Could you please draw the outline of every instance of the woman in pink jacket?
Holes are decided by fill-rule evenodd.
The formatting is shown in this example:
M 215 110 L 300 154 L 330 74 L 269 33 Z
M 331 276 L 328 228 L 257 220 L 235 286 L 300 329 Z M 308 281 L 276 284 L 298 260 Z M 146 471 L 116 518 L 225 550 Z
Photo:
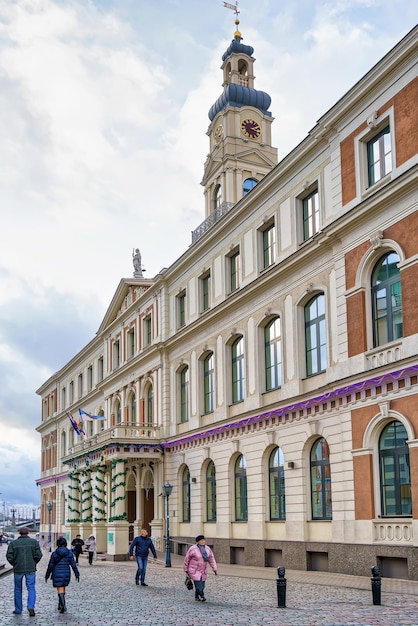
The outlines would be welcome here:
M 196 545 L 190 547 L 184 559 L 184 570 L 190 577 L 194 583 L 195 589 L 195 600 L 205 602 L 206 600 L 204 593 L 205 583 L 207 576 L 207 563 L 209 563 L 216 576 L 217 574 L 217 565 L 212 551 L 206 544 L 204 535 L 198 535 L 196 538 Z

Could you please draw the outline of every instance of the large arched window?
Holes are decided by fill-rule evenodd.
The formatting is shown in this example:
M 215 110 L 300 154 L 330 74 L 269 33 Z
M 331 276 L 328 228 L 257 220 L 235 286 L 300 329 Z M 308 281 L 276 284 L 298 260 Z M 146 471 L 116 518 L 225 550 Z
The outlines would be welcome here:
M 398 266 L 400 259 L 398 255 L 394 252 L 389 252 L 380 259 L 373 269 L 371 280 L 372 300 L 373 330 L 373 338 L 374 346 L 376 347 L 397 339 L 403 336 L 402 301 L 400 274 Z
M 306 372 L 307 376 L 314 375 L 326 369 L 326 336 L 325 313 L 325 299 L 324 294 L 318 294 L 309 301 L 305 307 L 305 330 L 306 352 Z
M 146 403 L 147 413 L 146 418 L 147 422 L 147 426 L 152 426 L 153 424 L 153 388 L 151 385 L 147 388 L 146 397 Z
M 312 520 L 332 520 L 331 474 L 329 458 L 329 448 L 325 438 L 319 438 L 312 447 L 310 458 L 311 484 L 312 516 Z
M 206 476 L 206 486 L 207 522 L 216 522 L 216 472 L 214 462 L 210 461 L 207 467 Z
M 204 384 L 204 414 L 210 413 L 214 411 L 214 356 L 212 352 L 205 358 L 203 362 Z
M 258 181 L 254 178 L 248 178 L 244 180 L 243 185 L 243 193 L 244 197 L 246 195 L 257 185 Z
M 234 470 L 235 484 L 235 521 L 247 521 L 248 517 L 247 485 L 246 462 L 245 458 L 241 453 L 236 461 Z
M 190 512 L 191 508 L 190 503 L 190 473 L 188 467 L 183 470 L 182 479 L 182 522 L 190 522 Z
M 281 344 L 281 325 L 280 318 L 275 318 L 264 328 L 265 350 L 265 362 L 266 390 L 269 391 L 275 389 L 281 386 L 282 378 Z
M 286 515 L 285 504 L 285 493 L 284 470 L 284 459 L 283 454 L 280 448 L 276 447 L 269 456 L 269 489 L 270 511 L 270 520 L 274 521 L 279 520 L 285 520 Z
M 115 403 L 114 413 L 115 413 L 116 424 L 121 424 L 122 418 L 121 410 L 121 406 L 119 401 L 118 399 Z
M 130 397 L 129 408 L 129 414 L 130 422 L 133 426 L 136 422 L 136 397 L 134 393 L 132 393 Z
M 189 369 L 186 365 L 180 372 L 180 419 L 181 423 L 188 422 L 189 418 Z
M 379 442 L 380 479 L 381 493 L 381 504 L 382 516 L 411 516 L 412 512 L 410 465 L 409 449 L 407 443 L 408 436 L 405 428 L 401 422 L 393 421 L 384 428 L 380 437 Z
M 232 365 L 232 403 L 241 402 L 244 398 L 245 374 L 244 347 L 244 340 L 242 336 L 235 340 L 231 347 Z

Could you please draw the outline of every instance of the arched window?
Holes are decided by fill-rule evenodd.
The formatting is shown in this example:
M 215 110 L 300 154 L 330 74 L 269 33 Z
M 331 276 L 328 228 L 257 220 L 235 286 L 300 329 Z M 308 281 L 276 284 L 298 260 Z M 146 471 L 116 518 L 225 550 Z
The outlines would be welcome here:
M 212 352 L 205 358 L 203 363 L 204 383 L 204 414 L 210 413 L 214 411 L 214 356 Z
M 216 522 L 216 472 L 214 462 L 210 461 L 207 467 L 206 476 L 206 486 L 207 520 L 209 522 Z
M 324 294 L 319 294 L 312 298 L 305 307 L 305 330 L 306 352 L 306 372 L 307 376 L 314 375 L 326 369 L 326 336 L 325 313 L 325 299 Z
M 269 391 L 275 389 L 281 386 L 282 378 L 281 341 L 281 323 L 280 318 L 275 318 L 264 328 L 265 350 L 265 362 L 266 390 Z
M 187 366 L 184 366 L 180 373 L 180 419 L 181 423 L 187 422 L 189 419 L 189 370 Z
M 235 521 L 247 521 L 248 519 L 247 485 L 246 464 L 245 457 L 241 454 L 236 460 L 234 472 L 235 480 Z
M 136 422 L 136 397 L 134 393 L 132 393 L 130 397 L 129 410 L 130 418 L 130 422 L 133 426 Z
M 119 401 L 118 399 L 115 403 L 115 412 L 116 424 L 121 424 L 122 419 L 121 414 L 121 406 Z
M 190 522 L 190 473 L 187 467 L 183 470 L 182 479 L 182 522 Z
M 242 401 L 244 398 L 245 372 L 244 349 L 244 341 L 242 336 L 235 340 L 231 347 L 232 365 L 232 402 L 235 403 Z
M 284 470 L 284 459 L 283 454 L 280 448 L 276 447 L 269 456 L 269 489 L 270 511 L 270 520 L 274 521 L 279 520 L 285 520 L 286 515 L 285 504 L 285 493 Z
M 248 178 L 244 180 L 243 185 L 243 193 L 244 197 L 246 195 L 257 185 L 258 181 L 254 178 Z
M 380 437 L 379 442 L 380 481 L 381 489 L 381 504 L 382 516 L 411 516 L 412 512 L 410 465 L 409 449 L 407 443 L 408 436 L 405 428 L 401 422 L 393 421 L 384 428 Z
M 218 184 L 215 189 L 214 198 L 214 211 L 216 211 L 220 208 L 222 199 L 221 192 L 221 186 L 222 185 Z
M 378 346 L 403 337 L 402 299 L 400 273 L 398 266 L 400 259 L 398 255 L 394 252 L 389 252 L 380 259 L 373 269 L 371 280 L 372 300 L 373 332 L 373 337 L 374 347 Z
M 146 418 L 148 427 L 153 425 L 153 387 L 150 385 L 147 390 L 146 397 L 146 402 L 147 414 Z
M 310 460 L 311 482 L 312 520 L 332 520 L 331 474 L 329 458 L 329 448 L 325 438 L 320 438 L 314 444 L 311 450 Z

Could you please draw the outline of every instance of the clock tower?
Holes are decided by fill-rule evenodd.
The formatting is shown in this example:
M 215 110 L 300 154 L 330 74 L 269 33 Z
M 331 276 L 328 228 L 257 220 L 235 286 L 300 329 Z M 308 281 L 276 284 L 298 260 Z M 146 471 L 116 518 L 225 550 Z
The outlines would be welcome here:
M 210 143 L 210 150 L 204 168 L 204 175 L 201 183 L 205 189 L 205 219 L 216 211 L 228 210 L 253 188 L 277 163 L 277 149 L 271 146 L 271 125 L 274 119 L 269 111 L 271 99 L 268 93 L 254 89 L 255 77 L 253 71 L 254 60 L 252 47 L 242 43 L 241 33 L 237 29 L 234 38 L 222 57 L 223 83 L 223 92 L 209 110 L 210 122 L 207 133 Z M 235 19 L 235 23 L 238 29 L 239 20 Z

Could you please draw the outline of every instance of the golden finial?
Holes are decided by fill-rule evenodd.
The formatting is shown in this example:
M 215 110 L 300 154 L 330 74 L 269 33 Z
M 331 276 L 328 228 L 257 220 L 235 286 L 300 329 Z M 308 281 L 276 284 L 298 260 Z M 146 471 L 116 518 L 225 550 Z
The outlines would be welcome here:
M 223 2 L 223 6 L 232 10 L 233 10 L 236 16 L 235 22 L 236 28 L 234 35 L 235 38 L 241 38 L 241 33 L 238 29 L 239 23 L 240 23 L 238 17 L 239 13 L 240 13 L 238 9 L 238 1 L 236 0 L 236 1 L 235 5 L 231 4 L 227 2 Z

